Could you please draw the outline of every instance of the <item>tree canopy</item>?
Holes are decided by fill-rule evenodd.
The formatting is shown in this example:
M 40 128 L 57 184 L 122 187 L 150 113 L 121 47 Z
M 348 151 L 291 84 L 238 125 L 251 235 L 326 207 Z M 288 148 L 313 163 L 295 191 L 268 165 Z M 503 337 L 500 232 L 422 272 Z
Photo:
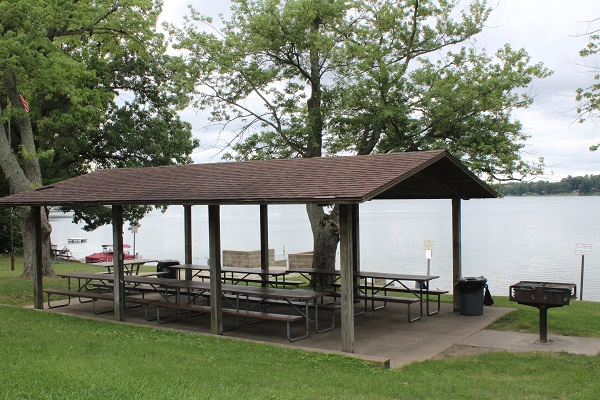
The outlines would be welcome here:
M 498 190 L 502 195 L 509 196 L 538 195 L 597 195 L 600 191 L 600 175 L 592 175 L 581 176 L 569 176 L 560 180 L 559 182 L 553 182 L 541 180 L 530 182 L 510 182 L 499 185 Z
M 600 18 L 590 21 L 590 28 L 587 34 L 589 41 L 587 46 L 579 52 L 582 57 L 595 60 L 585 65 L 593 75 L 593 83 L 586 88 L 579 88 L 576 93 L 576 99 L 578 103 L 577 113 L 579 122 L 584 122 L 590 118 L 598 118 L 600 115 L 600 68 L 597 57 L 600 52 Z M 591 152 L 599 149 L 600 144 L 597 144 L 590 147 Z
M 313 1 L 309 0 L 232 0 L 231 17 L 215 25 L 212 19 L 193 9 L 184 27 L 169 26 L 176 47 L 184 52 L 187 77 L 182 83 L 192 92 L 195 106 L 211 112 L 211 121 L 222 124 L 224 130 L 234 132 L 229 158 L 244 159 L 333 156 L 340 154 L 362 154 L 433 149 L 447 149 L 478 174 L 490 180 L 508 179 L 541 172 L 541 164 L 525 160 L 522 153 L 527 137 L 512 116 L 514 110 L 528 106 L 534 101 L 529 90 L 533 79 L 547 77 L 551 72 L 539 64 L 531 64 L 527 51 L 506 46 L 491 54 L 475 44 L 474 37 L 483 29 L 491 9 L 485 0 L 474 0 L 465 6 L 458 0 L 382 0 Z M 330 214 L 309 205 L 309 216 L 315 237 L 314 266 L 331 268 L 337 244 L 336 209 Z M 325 247 L 328 258 L 318 254 Z
M 156 26 L 163 2 L 156 0 L 63 1 L 41 2 L 34 0 L 3 0 L 0 4 L 0 109 L 2 121 L 0 125 L 0 165 L 13 193 L 61 180 L 100 168 L 150 166 L 191 162 L 190 154 L 199 143 L 191 136 L 191 126 L 180 119 L 176 112 L 186 105 L 187 98 L 179 92 L 172 82 L 180 64 L 178 57 L 169 56 L 165 39 Z M 107 221 L 88 210 L 76 214 L 94 226 Z M 12 134 L 7 138 L 8 128 Z
M 329 2 L 262 0 L 233 0 L 230 20 L 224 20 L 218 29 L 211 19 L 194 11 L 183 29 L 171 26 L 177 47 L 187 52 L 188 87 L 193 87 L 196 106 L 211 111 L 212 120 L 239 134 L 232 143 L 232 157 L 239 159 L 330 155 L 446 148 L 477 172 L 491 179 L 504 179 L 539 172 L 540 165 L 533 165 L 521 157 L 526 138 L 519 122 L 512 118 L 512 111 L 531 105 L 533 98 L 528 90 L 533 79 L 546 77 L 551 73 L 540 64 L 532 65 L 525 49 L 514 50 L 508 45 L 491 54 L 473 42 L 474 37 L 482 30 L 490 12 L 486 1 L 473 1 L 464 9 L 458 9 L 460 1 L 343 1 Z

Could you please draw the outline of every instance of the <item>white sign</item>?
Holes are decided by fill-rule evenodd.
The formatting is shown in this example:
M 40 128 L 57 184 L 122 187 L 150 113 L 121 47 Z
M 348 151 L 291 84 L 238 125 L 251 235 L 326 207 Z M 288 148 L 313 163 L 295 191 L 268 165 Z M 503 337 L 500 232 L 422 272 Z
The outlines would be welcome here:
M 424 250 L 433 250 L 434 248 L 434 241 L 432 240 L 425 240 L 424 243 Z
M 576 246 L 576 255 L 591 255 L 592 249 L 592 245 L 590 244 L 577 243 Z

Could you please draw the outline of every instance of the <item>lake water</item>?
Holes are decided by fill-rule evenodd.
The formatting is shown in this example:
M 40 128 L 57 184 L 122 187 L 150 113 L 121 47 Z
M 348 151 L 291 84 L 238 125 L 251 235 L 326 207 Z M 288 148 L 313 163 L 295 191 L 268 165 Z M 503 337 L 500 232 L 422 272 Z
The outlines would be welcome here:
M 487 279 L 492 295 L 508 295 L 508 286 L 522 280 L 546 281 L 576 283 L 579 291 L 581 256 L 575 254 L 576 243 L 592 244 L 592 255 L 585 258 L 584 300 L 600 301 L 600 197 L 509 197 L 511 198 L 463 201 L 462 239 L 463 276 L 483 276 Z M 434 247 L 430 274 L 441 276 L 431 285 L 448 291 L 452 289 L 451 230 L 451 202 L 447 200 L 368 201 L 360 206 L 360 248 L 361 270 L 419 274 L 427 272 L 423 241 L 434 240 Z M 144 258 L 177 259 L 183 262 L 184 256 L 183 206 L 172 206 L 165 214 L 154 212 L 142 220 L 136 239 L 136 251 Z M 269 206 L 269 247 L 275 249 L 277 259 L 284 258 L 286 254 L 312 250 L 312 236 L 304 205 Z M 255 250 L 260 248 L 258 206 L 221 206 L 222 249 Z M 73 224 L 69 216 L 52 213 L 53 242 L 61 247 L 72 237 L 87 237 L 87 243 L 67 244 L 75 257 L 80 259 L 101 249 L 101 244 L 112 243 L 111 227 L 103 227 L 91 233 L 81 230 L 79 225 Z M 193 206 L 192 210 L 193 248 L 193 262 L 205 264 L 208 256 L 208 211 L 206 206 Z M 133 233 L 125 229 L 125 243 L 133 245 Z

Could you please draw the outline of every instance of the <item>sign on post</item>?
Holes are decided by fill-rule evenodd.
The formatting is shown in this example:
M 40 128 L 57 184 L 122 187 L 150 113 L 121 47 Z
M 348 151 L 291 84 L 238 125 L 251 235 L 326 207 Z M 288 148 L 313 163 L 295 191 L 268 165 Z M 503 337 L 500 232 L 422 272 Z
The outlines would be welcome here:
M 592 244 L 590 244 L 576 243 L 576 255 L 583 255 L 581 256 L 589 255 L 587 256 L 591 255 L 592 249 Z
M 426 258 L 428 261 L 431 260 L 432 256 L 432 252 L 434 247 L 434 241 L 430 240 L 425 240 L 424 243 L 424 247 Z M 428 275 L 429 273 L 429 266 L 428 268 Z

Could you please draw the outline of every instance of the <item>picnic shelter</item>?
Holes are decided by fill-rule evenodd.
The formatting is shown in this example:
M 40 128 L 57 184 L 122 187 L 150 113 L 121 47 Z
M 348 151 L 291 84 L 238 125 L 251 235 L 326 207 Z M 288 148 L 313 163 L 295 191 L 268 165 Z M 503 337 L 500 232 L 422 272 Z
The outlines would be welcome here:
M 123 207 L 129 205 L 179 205 L 184 207 L 185 264 L 192 264 L 192 206 L 208 206 L 209 238 L 211 333 L 223 335 L 221 274 L 220 205 L 255 205 L 260 207 L 261 269 L 268 269 L 268 204 L 302 204 L 339 205 L 340 247 L 341 316 L 342 352 L 354 352 L 353 276 L 361 268 L 358 254 L 359 238 L 359 205 L 369 200 L 403 199 L 450 199 L 452 210 L 452 266 L 453 283 L 461 276 L 461 201 L 477 198 L 495 198 L 498 194 L 447 151 L 420 151 L 376 155 L 262 160 L 239 162 L 227 162 L 157 167 L 98 170 L 50 185 L 1 198 L 0 206 L 28 206 L 33 208 L 36 243 L 36 253 L 34 269 L 34 307 L 43 309 L 41 225 L 42 207 L 51 206 L 81 207 L 86 206 L 112 206 L 112 215 L 114 258 L 114 312 L 116 320 L 125 321 L 123 246 Z M 458 295 L 454 293 L 454 309 L 458 311 Z

